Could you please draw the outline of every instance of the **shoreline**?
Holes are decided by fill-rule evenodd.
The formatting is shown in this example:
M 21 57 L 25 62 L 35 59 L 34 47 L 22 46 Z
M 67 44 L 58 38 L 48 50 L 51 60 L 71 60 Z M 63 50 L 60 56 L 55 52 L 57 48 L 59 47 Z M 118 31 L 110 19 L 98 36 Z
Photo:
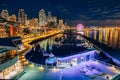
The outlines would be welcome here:
M 56 33 L 43 37 L 36 39 L 35 39 L 32 41 L 27 44 L 30 44 L 31 45 L 43 40 L 44 40 L 51 37 L 61 33 L 62 32 L 57 32 L 59 33 Z

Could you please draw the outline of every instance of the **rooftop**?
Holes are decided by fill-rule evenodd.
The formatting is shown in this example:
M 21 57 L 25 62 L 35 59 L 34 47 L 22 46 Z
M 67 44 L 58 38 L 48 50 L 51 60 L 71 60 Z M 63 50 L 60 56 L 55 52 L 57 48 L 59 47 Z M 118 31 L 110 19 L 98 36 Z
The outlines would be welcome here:
M 4 52 L 8 51 L 8 49 L 4 48 L 0 48 L 0 54 L 4 53 Z
M 0 48 L 1 48 L 14 49 L 12 48 L 17 49 L 18 46 L 17 45 L 23 42 L 21 42 L 21 37 L 17 36 L 14 37 L 10 37 L 4 38 L 0 38 Z

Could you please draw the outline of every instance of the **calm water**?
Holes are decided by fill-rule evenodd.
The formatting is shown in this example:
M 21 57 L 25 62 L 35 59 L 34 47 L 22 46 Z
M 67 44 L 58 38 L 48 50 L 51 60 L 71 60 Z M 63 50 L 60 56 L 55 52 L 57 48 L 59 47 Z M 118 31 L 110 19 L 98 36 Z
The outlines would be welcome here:
M 53 52 L 52 53 L 56 55 L 54 56 L 65 56 L 69 55 L 73 53 L 81 52 L 86 50 L 90 50 L 90 48 L 86 47 L 85 47 L 84 43 L 86 43 L 86 41 L 82 39 L 85 39 L 83 38 L 79 35 L 69 35 L 63 34 L 59 34 L 57 35 L 42 41 L 38 42 L 43 49 L 49 53 Z
M 99 29 L 95 30 L 97 29 L 90 30 L 86 30 L 84 31 L 84 35 L 86 35 L 86 36 L 98 41 L 107 45 L 108 46 L 112 47 L 112 48 L 120 51 L 120 29 L 112 28 L 102 28 L 104 29 Z

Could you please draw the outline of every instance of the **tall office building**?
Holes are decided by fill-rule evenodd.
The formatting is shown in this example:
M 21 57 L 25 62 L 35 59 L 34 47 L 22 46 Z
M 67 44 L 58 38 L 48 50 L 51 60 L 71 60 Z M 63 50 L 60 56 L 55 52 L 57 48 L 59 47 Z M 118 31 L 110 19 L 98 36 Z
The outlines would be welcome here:
M 52 17 L 51 12 L 48 12 L 47 20 L 48 22 L 52 22 Z
M 25 25 L 27 21 L 27 14 L 25 14 Z
M 53 16 L 52 18 L 52 22 L 58 23 L 57 22 L 57 17 Z
M 64 23 L 62 19 L 60 19 L 58 25 L 58 27 L 62 29 L 66 27 L 65 26 Z
M 0 27 L 0 38 L 8 37 L 8 34 L 6 32 L 5 27 L 1 22 Z
M 2 10 L 1 15 L 1 17 L 6 19 L 7 21 L 9 16 L 8 10 Z
M 63 22 L 63 20 L 59 20 L 59 25 L 64 25 Z
M 16 22 L 16 15 L 14 14 L 10 16 L 9 16 L 8 20 L 9 18 L 9 22 L 10 21 Z
M 38 18 L 34 18 L 34 26 L 37 27 L 38 25 Z
M 47 23 L 45 11 L 46 10 L 42 9 L 39 11 L 39 25 L 41 26 L 45 26 Z
M 25 25 L 26 14 L 25 13 L 24 9 L 19 9 L 18 14 L 18 22 L 24 25 Z

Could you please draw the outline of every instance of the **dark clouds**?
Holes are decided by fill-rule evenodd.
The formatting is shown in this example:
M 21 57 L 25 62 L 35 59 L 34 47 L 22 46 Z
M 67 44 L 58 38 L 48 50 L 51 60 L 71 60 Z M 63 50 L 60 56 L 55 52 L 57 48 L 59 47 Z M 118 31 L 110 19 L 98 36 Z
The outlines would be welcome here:
M 119 25 L 120 23 L 120 0 L 13 0 L 0 0 L 0 10 L 4 9 L 8 9 L 11 15 L 12 14 L 14 13 L 17 14 L 19 8 L 24 8 L 29 17 L 38 17 L 38 13 L 41 8 L 45 9 L 47 13 L 47 11 L 51 11 L 53 15 L 57 16 L 60 19 L 64 19 L 68 24 L 73 25 L 77 25 L 79 23 L 83 23 L 85 25 L 115 25 Z

